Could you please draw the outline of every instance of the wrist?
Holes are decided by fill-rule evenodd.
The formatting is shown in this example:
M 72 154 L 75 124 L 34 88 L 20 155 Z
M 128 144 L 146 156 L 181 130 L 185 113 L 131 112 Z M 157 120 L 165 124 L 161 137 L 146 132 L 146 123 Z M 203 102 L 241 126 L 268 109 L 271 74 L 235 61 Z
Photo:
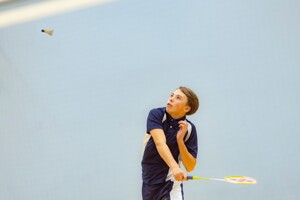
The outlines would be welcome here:
M 173 165 L 175 166 L 171 166 L 170 168 L 172 172 L 175 170 L 180 169 L 178 165 Z

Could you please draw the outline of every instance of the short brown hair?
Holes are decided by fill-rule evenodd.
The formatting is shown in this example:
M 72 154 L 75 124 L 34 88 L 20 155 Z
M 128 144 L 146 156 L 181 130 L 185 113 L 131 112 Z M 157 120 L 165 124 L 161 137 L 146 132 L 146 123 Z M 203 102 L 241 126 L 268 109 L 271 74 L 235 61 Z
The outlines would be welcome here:
M 179 89 L 186 95 L 188 100 L 187 102 L 188 106 L 190 106 L 191 109 L 185 114 L 187 115 L 191 115 L 193 114 L 198 110 L 199 106 L 199 101 L 197 95 L 190 89 L 186 87 L 182 86 L 181 86 L 177 89 Z

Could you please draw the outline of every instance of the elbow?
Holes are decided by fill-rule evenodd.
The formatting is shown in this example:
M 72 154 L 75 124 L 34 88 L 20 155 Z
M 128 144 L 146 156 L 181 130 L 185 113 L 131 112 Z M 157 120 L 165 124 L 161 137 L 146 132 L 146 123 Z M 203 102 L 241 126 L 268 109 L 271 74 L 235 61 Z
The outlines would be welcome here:
M 187 172 L 189 172 L 193 171 L 195 166 L 191 166 L 193 167 L 189 167 L 185 170 L 187 170 Z
M 165 145 L 167 145 L 163 142 L 159 141 L 154 143 L 156 144 L 155 145 L 157 149 L 161 148 Z
M 189 172 L 193 171 L 193 169 L 187 169 L 187 172 Z
M 186 168 L 187 172 L 189 172 L 193 171 L 196 165 L 197 161 L 195 158 L 194 161 L 187 167 Z
M 155 144 L 156 148 L 159 153 L 165 149 L 166 145 L 166 143 L 162 142 L 156 142 Z

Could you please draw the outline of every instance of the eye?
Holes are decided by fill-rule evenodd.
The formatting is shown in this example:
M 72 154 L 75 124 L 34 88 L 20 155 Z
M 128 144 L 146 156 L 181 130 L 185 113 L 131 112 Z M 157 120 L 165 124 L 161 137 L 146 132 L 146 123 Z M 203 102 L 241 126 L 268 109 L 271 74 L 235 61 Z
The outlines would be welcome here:
M 181 100 L 181 96 L 176 96 L 176 99 Z

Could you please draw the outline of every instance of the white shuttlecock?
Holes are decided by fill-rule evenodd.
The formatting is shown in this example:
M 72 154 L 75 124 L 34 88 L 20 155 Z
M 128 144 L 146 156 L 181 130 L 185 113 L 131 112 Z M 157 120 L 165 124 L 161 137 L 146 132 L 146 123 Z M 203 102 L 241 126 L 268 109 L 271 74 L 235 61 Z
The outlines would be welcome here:
M 53 29 L 42 29 L 41 32 L 43 32 L 51 36 L 53 35 L 54 31 Z

